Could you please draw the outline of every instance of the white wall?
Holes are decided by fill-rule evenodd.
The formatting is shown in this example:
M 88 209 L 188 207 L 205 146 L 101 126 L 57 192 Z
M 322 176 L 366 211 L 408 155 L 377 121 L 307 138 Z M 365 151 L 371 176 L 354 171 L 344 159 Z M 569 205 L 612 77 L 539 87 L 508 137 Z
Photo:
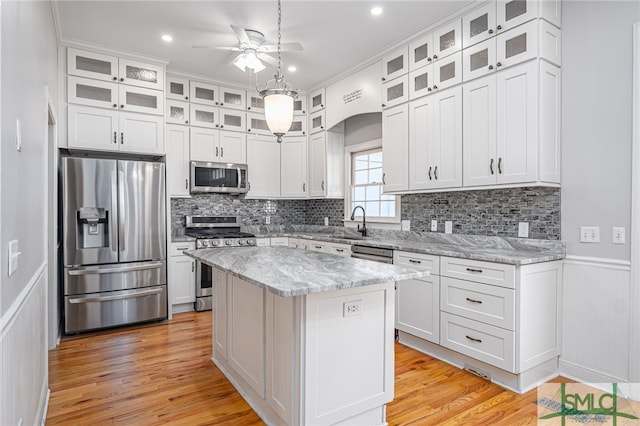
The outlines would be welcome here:
M 630 224 L 632 115 L 632 25 L 640 20 L 640 3 L 635 1 L 562 1 L 562 159 L 561 221 L 562 239 L 567 242 L 567 254 L 628 260 L 630 256 L 629 244 L 615 245 L 611 243 L 611 226 L 624 226 L 629 236 Z M 579 243 L 579 229 L 581 225 L 600 226 L 600 244 Z
M 21 402 L 17 406 L 4 391 L 0 396 L 1 424 L 17 424 L 21 418 L 25 424 L 38 424 L 47 384 L 46 316 L 41 313 L 46 306 L 47 236 L 46 223 L 48 212 L 46 205 L 47 191 L 47 111 L 45 86 L 49 86 L 49 93 L 54 104 L 57 97 L 57 41 L 50 1 L 3 1 L 1 5 L 1 123 L 0 168 L 2 175 L 0 186 L 0 261 L 3 267 L 0 283 L 0 338 L 11 343 L 11 336 L 20 330 L 21 345 L 10 346 L 12 357 L 2 357 L 0 376 L 4 383 L 15 376 L 14 392 Z M 15 239 L 19 240 L 19 267 L 12 277 L 7 276 L 8 242 Z M 19 118 L 22 124 L 22 152 L 15 150 L 16 122 Z
M 348 146 L 382 138 L 382 118 L 381 113 L 368 113 L 354 116 L 345 120 L 345 145 Z

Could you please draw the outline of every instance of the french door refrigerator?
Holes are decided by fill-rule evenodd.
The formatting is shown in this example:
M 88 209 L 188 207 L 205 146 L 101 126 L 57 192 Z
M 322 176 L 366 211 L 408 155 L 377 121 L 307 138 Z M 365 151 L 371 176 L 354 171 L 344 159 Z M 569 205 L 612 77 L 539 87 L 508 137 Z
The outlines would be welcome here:
M 165 179 L 164 164 L 155 162 L 65 157 L 62 162 L 64 300 L 65 332 L 70 333 L 167 318 L 165 195 Z

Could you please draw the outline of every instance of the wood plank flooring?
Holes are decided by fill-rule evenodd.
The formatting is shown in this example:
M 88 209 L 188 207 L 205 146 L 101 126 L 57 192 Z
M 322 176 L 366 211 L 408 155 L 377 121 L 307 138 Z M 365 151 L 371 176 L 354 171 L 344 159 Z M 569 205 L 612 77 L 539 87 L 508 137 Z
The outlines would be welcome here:
M 175 424 L 181 425 L 262 425 L 261 420 L 211 361 L 211 313 L 179 313 L 168 323 L 142 328 L 123 329 L 64 340 L 59 347 L 49 353 L 49 386 L 51 390 L 46 425 L 124 424 L 131 425 Z M 396 365 L 395 400 L 387 406 L 387 420 L 390 425 L 518 425 L 536 424 L 535 390 L 523 395 L 518 395 L 471 374 L 404 346 L 396 343 Z

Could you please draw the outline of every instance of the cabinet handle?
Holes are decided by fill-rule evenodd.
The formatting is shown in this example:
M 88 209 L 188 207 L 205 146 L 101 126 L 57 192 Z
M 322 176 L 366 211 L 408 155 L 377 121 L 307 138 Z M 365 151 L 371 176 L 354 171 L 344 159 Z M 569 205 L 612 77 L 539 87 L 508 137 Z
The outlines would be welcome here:
M 421 264 L 421 261 L 419 260 L 409 259 L 409 262 L 412 263 L 417 264 Z
M 325 184 L 324 179 L 321 183 L 321 188 L 324 192 L 325 188 Z
M 498 160 L 498 170 L 499 174 L 502 174 L 502 160 L 501 156 Z
M 488 32 L 489 34 L 493 34 L 494 33 L 493 29 L 489 29 Z
M 479 269 L 469 268 L 467 266 L 466 270 L 470 272 L 483 273 L 483 270 Z
M 480 343 L 483 341 L 480 339 L 473 338 L 467 335 L 465 337 L 470 340 L 474 342 Z
M 495 69 L 494 68 L 493 65 L 489 65 L 488 69 L 491 70 Z
M 341 253 L 344 252 L 344 249 L 337 249 L 336 247 L 336 251 Z
M 501 25 L 498 25 L 497 28 L 497 30 L 501 30 L 502 29 Z
M 219 102 L 215 102 L 215 105 L 219 105 Z
M 191 264 L 192 268 L 192 272 L 196 271 L 195 270 L 195 268 L 194 263 L 196 262 L 192 262 L 192 266 Z
M 220 148 L 216 147 L 216 152 L 215 156 L 218 157 L 219 155 L 219 149 Z
M 250 191 L 251 187 L 250 182 L 248 182 L 248 189 L 247 187 L 248 191 Z
M 383 173 L 382 180 L 383 185 L 386 185 L 386 173 Z
M 502 65 L 501 62 L 497 62 L 496 66 L 499 67 L 503 66 Z
M 187 250 L 190 248 L 188 247 L 178 247 L 176 248 L 178 251 L 182 251 Z
M 432 171 L 432 167 L 430 165 L 428 172 L 429 181 L 430 180 L 432 180 L 431 171 Z
M 435 166 L 434 171 L 434 176 L 437 181 L 438 178 L 437 172 L 438 166 Z
M 117 132 L 114 132 L 114 143 L 117 144 Z
M 481 300 L 477 300 L 473 299 L 467 297 L 466 300 L 472 303 L 481 304 L 482 304 L 482 301 Z
M 303 192 L 306 192 L 306 183 L 303 183 L 302 186 Z
M 490 171 L 491 175 L 494 175 L 494 169 L 493 167 L 494 163 L 494 159 L 492 157 L 490 160 Z
M 223 147 L 221 147 L 220 150 L 220 156 L 222 159 L 223 155 Z
M 125 133 L 121 132 L 121 144 L 124 144 L 124 134 Z
M 185 179 L 185 189 L 188 189 L 188 179 Z

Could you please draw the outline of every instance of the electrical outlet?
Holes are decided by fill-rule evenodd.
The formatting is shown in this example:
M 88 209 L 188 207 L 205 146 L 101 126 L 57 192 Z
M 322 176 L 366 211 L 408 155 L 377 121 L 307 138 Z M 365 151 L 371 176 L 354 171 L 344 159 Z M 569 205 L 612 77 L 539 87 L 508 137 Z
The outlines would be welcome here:
M 625 227 L 612 227 L 612 243 L 615 244 L 624 244 L 626 243 L 625 238 Z
M 587 243 L 600 243 L 600 231 L 599 227 L 595 226 L 580 226 L 580 242 Z
M 270 216 L 266 216 L 265 219 L 265 224 L 269 225 L 271 221 L 270 218 Z
M 518 235 L 518 237 L 525 238 L 527 238 L 529 235 L 529 223 L 527 222 L 519 222 Z
M 431 219 L 431 226 L 430 230 L 433 232 L 437 232 L 437 220 L 433 219 L 432 221 Z
M 353 301 L 345 302 L 343 305 L 343 317 L 347 317 L 351 316 L 360 315 L 362 310 L 362 300 L 355 300 L 357 301 Z
M 324 219 L 324 224 L 325 226 L 329 226 L 329 219 L 330 218 L 326 217 Z
M 450 234 L 452 233 L 452 221 L 445 221 L 445 233 Z
M 404 231 L 409 231 L 410 229 L 410 220 L 402 220 L 401 223 L 401 230 Z

